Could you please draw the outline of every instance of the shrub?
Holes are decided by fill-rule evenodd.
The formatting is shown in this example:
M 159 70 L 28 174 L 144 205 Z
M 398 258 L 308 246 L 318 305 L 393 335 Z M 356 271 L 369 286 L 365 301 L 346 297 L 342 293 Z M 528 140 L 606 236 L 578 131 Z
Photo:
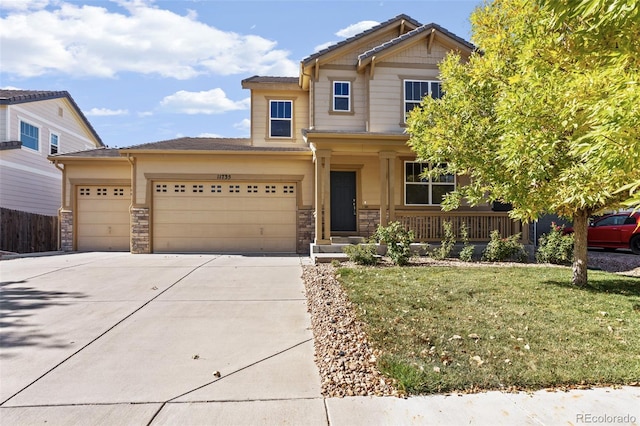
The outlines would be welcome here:
M 528 255 L 523 245 L 518 241 L 521 237 L 521 233 L 504 238 L 502 238 L 498 230 L 491 231 L 491 240 L 485 249 L 482 254 L 482 260 L 495 262 L 510 261 L 514 261 L 523 262 L 527 260 Z
M 455 236 L 453 232 L 452 224 L 450 221 L 446 221 L 442 224 L 444 232 L 444 237 L 441 243 L 440 247 L 434 249 L 431 253 L 431 257 L 438 260 L 442 260 L 450 257 L 451 253 L 456 242 Z
M 539 244 L 536 254 L 536 261 L 539 263 L 570 264 L 573 259 L 574 238 L 574 234 L 563 235 L 564 226 L 561 227 L 552 222 L 549 234 L 544 234 L 540 237 Z
M 411 249 L 410 245 L 413 241 L 415 237 L 413 231 L 405 229 L 401 223 L 396 221 L 389 224 L 386 227 L 378 226 L 375 236 L 380 242 L 386 244 L 387 248 L 387 254 L 395 264 L 402 266 L 407 264 L 411 257 Z
M 460 228 L 460 236 L 463 243 L 463 247 L 459 255 L 460 260 L 467 262 L 472 262 L 475 246 L 470 244 L 469 245 L 468 228 L 465 222 L 463 222 Z
M 348 257 L 352 261 L 358 264 L 363 265 L 374 265 L 377 263 L 376 248 L 375 244 L 359 244 L 355 245 L 350 245 L 343 247 L 343 251 Z

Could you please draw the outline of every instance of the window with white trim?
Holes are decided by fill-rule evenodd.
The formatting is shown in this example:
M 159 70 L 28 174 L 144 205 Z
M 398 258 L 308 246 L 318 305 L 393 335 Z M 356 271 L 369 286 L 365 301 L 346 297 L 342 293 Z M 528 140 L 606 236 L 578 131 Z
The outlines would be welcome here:
M 59 151 L 59 137 L 58 135 L 54 133 L 50 133 L 50 139 L 49 154 L 52 155 L 57 154 Z
M 351 104 L 350 100 L 351 92 L 351 82 L 347 81 L 333 81 L 333 111 L 344 112 L 351 112 Z
M 405 163 L 404 183 L 405 189 L 405 205 L 441 205 L 445 195 L 455 189 L 455 176 L 451 174 L 442 174 L 429 178 L 424 177 L 423 173 L 433 168 L 427 163 L 407 161 Z M 441 168 L 446 165 L 440 165 Z
M 272 138 L 292 138 L 292 106 L 293 102 L 284 100 L 270 100 L 270 105 L 269 136 Z
M 39 152 L 39 128 L 24 121 L 20 121 L 20 141 L 22 142 L 22 146 Z
M 428 95 L 435 99 L 442 97 L 441 82 L 428 80 L 404 80 L 404 111 L 405 123 L 410 111 L 417 107 L 419 107 L 424 97 Z

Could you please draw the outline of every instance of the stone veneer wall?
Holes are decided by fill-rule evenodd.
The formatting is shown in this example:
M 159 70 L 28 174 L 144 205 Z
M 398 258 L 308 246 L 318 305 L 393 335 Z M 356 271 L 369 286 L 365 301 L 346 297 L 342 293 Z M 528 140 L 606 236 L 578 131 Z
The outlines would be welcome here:
M 150 241 L 149 208 L 131 208 L 131 238 L 130 249 L 132 254 L 141 254 L 150 253 Z
M 298 236 L 296 250 L 298 254 L 309 254 L 310 250 L 310 244 L 314 241 L 315 231 L 315 226 L 314 209 L 299 209 L 297 212 L 297 234 Z
M 379 210 L 375 209 L 370 210 L 366 209 L 360 209 L 358 212 L 358 218 L 359 232 L 361 236 L 368 237 L 372 236 L 375 233 L 380 222 L 380 214 Z
M 65 252 L 73 251 L 73 211 L 69 210 L 60 210 L 60 249 Z

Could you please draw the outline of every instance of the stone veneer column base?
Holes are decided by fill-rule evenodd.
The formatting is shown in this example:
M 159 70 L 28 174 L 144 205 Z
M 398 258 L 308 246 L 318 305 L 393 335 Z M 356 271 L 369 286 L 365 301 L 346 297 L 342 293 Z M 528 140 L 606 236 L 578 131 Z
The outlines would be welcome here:
M 299 209 L 297 212 L 297 239 L 296 252 L 300 254 L 309 254 L 310 250 L 310 244 L 314 241 L 315 233 L 315 228 L 314 209 Z
M 380 211 L 376 209 L 374 210 L 360 209 L 358 212 L 358 219 L 359 231 L 360 235 L 368 238 L 376 232 L 377 228 L 380 223 Z
M 73 243 L 73 234 L 74 230 L 73 225 L 73 211 L 69 210 L 60 210 L 60 249 L 65 252 L 70 252 L 74 250 Z
M 131 253 L 136 254 L 143 254 L 150 253 L 150 239 L 149 208 L 131 208 L 131 223 L 130 246 Z

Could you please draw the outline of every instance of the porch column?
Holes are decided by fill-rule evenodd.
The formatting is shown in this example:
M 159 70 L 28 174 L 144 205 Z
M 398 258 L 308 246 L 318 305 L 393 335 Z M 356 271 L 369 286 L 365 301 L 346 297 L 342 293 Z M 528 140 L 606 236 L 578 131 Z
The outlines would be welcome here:
M 388 225 L 388 221 L 395 221 L 395 161 L 397 154 L 396 152 L 379 152 L 380 166 L 380 224 L 384 226 Z
M 315 181 L 316 185 L 315 194 L 315 244 L 330 244 L 330 231 L 331 227 L 330 218 L 330 180 L 331 150 L 319 150 L 315 152 Z

